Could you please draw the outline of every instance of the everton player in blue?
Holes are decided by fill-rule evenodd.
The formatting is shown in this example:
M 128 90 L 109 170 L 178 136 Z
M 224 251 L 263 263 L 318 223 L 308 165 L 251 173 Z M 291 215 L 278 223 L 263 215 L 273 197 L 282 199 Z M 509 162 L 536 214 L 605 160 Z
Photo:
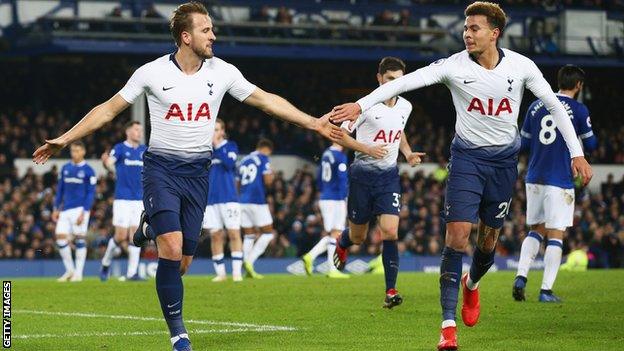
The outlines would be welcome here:
M 44 163 L 66 145 L 91 133 L 108 123 L 143 94 L 147 95 L 151 129 L 149 147 L 144 155 L 143 188 L 144 215 L 133 238 L 135 245 L 142 246 L 151 238 L 156 238 L 159 260 L 156 276 L 156 289 L 162 312 L 170 333 L 172 349 L 176 351 L 188 351 L 192 349 L 188 333 L 183 321 L 183 275 L 190 265 L 198 244 L 208 193 L 208 178 L 211 159 L 213 134 L 222 99 L 227 92 L 238 100 L 261 110 L 268 114 L 336 140 L 342 137 L 340 129 L 329 122 L 329 115 L 315 118 L 299 110 L 282 97 L 265 91 L 250 83 L 235 66 L 213 56 L 213 44 L 216 39 L 207 9 L 199 2 L 192 1 L 178 6 L 171 17 L 170 29 L 177 48 L 176 52 L 162 56 L 138 68 L 123 88 L 109 100 L 95 107 L 71 129 L 56 139 L 48 140 L 33 153 L 33 162 Z
M 86 240 L 90 211 L 94 201 L 97 180 L 94 170 L 84 160 L 86 150 L 83 142 L 73 142 L 70 149 L 71 161 L 63 166 L 60 171 L 52 218 L 57 223 L 55 232 L 57 245 L 65 268 L 65 273 L 57 280 L 61 282 L 68 281 L 76 282 L 82 281 L 83 271 L 87 253 Z M 71 249 L 68 242 L 73 235 L 76 251 L 76 257 L 75 268 L 72 258 Z
M 523 241 L 517 273 L 512 293 L 515 300 L 524 302 L 528 271 L 543 241 L 546 245 L 544 256 L 544 271 L 539 299 L 540 302 L 561 302 L 560 298 L 553 294 L 552 289 L 561 262 L 563 237 L 567 228 L 573 224 L 575 194 L 571 166 L 571 156 L 560 133 L 556 128 L 552 117 L 541 100 L 536 100 L 528 109 L 521 132 L 522 138 L 522 148 L 530 150 L 530 156 L 526 181 L 527 209 L 527 223 L 530 227 L 530 231 Z M 582 140 L 585 152 L 596 149 L 597 141 L 591 127 L 589 112 L 585 105 L 575 100 L 583 87 L 585 76 L 584 71 L 576 66 L 568 65 L 561 68 L 558 73 L 558 97 L 570 118 L 578 136 Z
M 204 215 L 203 228 L 208 231 L 211 239 L 212 260 L 216 274 L 212 281 L 219 282 L 226 280 L 226 270 L 224 260 L 224 237 L 223 228 L 227 229 L 232 260 L 232 277 L 235 282 L 243 281 L 241 272 L 243 256 L 242 245 L 240 233 L 241 219 L 241 213 L 236 186 L 236 163 L 238 156 L 238 147 L 236 143 L 226 139 L 225 124 L 222 119 L 217 119 L 215 126 L 215 132 L 213 142 L 214 151 L 212 165 L 210 170 L 209 181 L 208 204 Z
M 133 245 L 130 237 L 137 229 L 143 209 L 143 189 L 141 181 L 141 175 L 143 168 L 143 155 L 147 148 L 140 143 L 144 131 L 139 121 L 130 121 L 125 125 L 126 140 L 115 145 L 111 151 L 102 155 L 102 161 L 105 167 L 110 170 L 114 168 L 116 177 L 115 188 L 115 199 L 113 203 L 113 214 L 112 223 L 115 228 L 114 236 L 109 239 L 106 251 L 102 259 L 102 266 L 99 278 L 104 282 L 108 279 L 110 266 L 115 255 L 120 252 L 120 248 L 127 245 L 128 263 L 126 277 L 121 277 L 130 280 L 142 280 L 138 273 L 141 248 Z
M 314 261 L 323 252 L 327 251 L 327 261 L 329 264 L 329 270 L 327 276 L 331 278 L 347 278 L 350 276 L 339 271 L 332 262 L 336 247 L 336 241 L 345 227 L 347 206 L 346 200 L 348 189 L 348 161 L 341 145 L 335 142 L 327 149 L 323 153 L 317 175 L 317 181 L 320 193 L 319 208 L 323 219 L 324 231 L 329 234 L 322 238 L 309 252 L 302 256 L 302 260 L 307 274 L 310 275 L 313 273 Z

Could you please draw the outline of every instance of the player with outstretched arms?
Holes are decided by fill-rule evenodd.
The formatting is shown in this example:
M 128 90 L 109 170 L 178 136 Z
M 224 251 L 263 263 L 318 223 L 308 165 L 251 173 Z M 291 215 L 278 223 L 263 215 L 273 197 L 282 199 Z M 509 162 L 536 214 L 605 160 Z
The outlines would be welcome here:
M 527 211 L 527 224 L 531 227 L 522 244 L 517 273 L 512 292 L 513 299 L 524 302 L 527 279 L 530 266 L 539 251 L 542 241 L 547 239 L 544 257 L 544 272 L 538 301 L 543 302 L 561 302 L 560 298 L 553 293 L 552 289 L 561 263 L 563 240 L 566 229 L 572 226 L 575 206 L 575 196 L 570 156 L 560 132 L 556 130 L 553 118 L 542 102 L 538 99 L 528 109 L 521 132 L 522 140 L 522 149 L 530 150 L 530 156 L 526 181 Z M 559 90 L 557 96 L 565 108 L 578 136 L 582 140 L 585 151 L 593 151 L 597 146 L 597 140 L 592 130 L 589 112 L 586 106 L 575 99 L 582 90 L 585 78 L 585 72 L 577 66 L 568 65 L 561 68 L 558 73 L 558 84 Z
M 111 151 L 102 155 L 103 166 L 109 170 L 114 169 L 116 178 L 115 187 L 115 199 L 113 203 L 113 214 L 112 223 L 115 228 L 114 235 L 109 239 L 105 253 L 102 259 L 102 265 L 100 273 L 100 279 L 105 282 L 110 274 L 109 270 L 113 257 L 120 252 L 122 246 L 127 240 L 128 264 L 125 280 L 143 280 L 138 273 L 141 249 L 132 243 L 131 237 L 138 227 L 143 209 L 143 188 L 141 182 L 141 175 L 143 168 L 143 155 L 147 148 L 140 143 L 144 131 L 139 121 L 130 121 L 125 125 L 126 140 L 115 145 Z
M 266 92 L 247 81 L 236 67 L 214 56 L 212 48 L 215 38 L 212 22 L 204 5 L 198 2 L 190 2 L 179 5 L 174 11 L 170 23 L 171 32 L 177 47 L 176 52 L 161 57 L 138 68 L 120 92 L 104 103 L 95 107 L 68 132 L 38 148 L 33 155 L 33 162 L 42 163 L 68 144 L 93 132 L 112 120 L 145 92 L 147 96 L 151 128 L 149 147 L 144 155 L 143 188 L 144 215 L 133 240 L 136 246 L 144 245 L 150 238 L 156 238 L 159 260 L 156 276 L 156 288 L 164 318 L 169 328 L 173 350 L 192 350 L 188 334 L 183 322 L 183 284 L 181 278 L 190 265 L 198 243 L 208 195 L 208 178 L 212 149 L 212 139 L 216 120 L 222 99 L 226 93 L 273 116 L 315 131 L 328 138 L 337 139 L 342 137 L 342 131 L 330 123 L 327 115 L 319 119 L 307 115 L 279 96 Z
M 65 273 L 56 281 L 63 282 L 67 281 L 78 282 L 83 280 L 83 272 L 87 254 L 86 237 L 90 215 L 90 211 L 95 198 L 95 188 L 97 181 L 94 170 L 84 161 L 85 151 L 85 145 L 80 141 L 72 143 L 70 149 L 71 161 L 63 166 L 60 171 L 52 218 L 56 223 L 55 233 L 57 246 L 65 268 Z M 74 239 L 75 249 L 75 266 L 73 262 L 69 240 L 72 235 Z
M 445 84 L 449 88 L 457 115 L 455 129 L 456 133 L 451 146 L 451 161 L 445 202 L 446 238 L 441 261 L 440 284 L 442 315 L 442 327 L 438 350 L 457 350 L 455 317 L 460 283 L 463 293 L 462 320 L 466 326 L 473 326 L 478 322 L 480 311 L 478 283 L 493 263 L 497 239 L 505 217 L 508 213 L 514 184 L 517 178 L 517 157 L 520 146 L 517 119 L 524 89 L 528 88 L 541 100 L 550 113 L 570 152 L 573 175 L 580 174 L 585 185 L 592 178 L 592 170 L 586 160 L 566 111 L 533 61 L 513 51 L 497 47 L 497 43 L 506 23 L 506 15 L 498 4 L 478 1 L 466 7 L 463 37 L 466 50 L 440 60 L 381 86 L 370 94 L 354 103 L 343 104 L 333 109 L 332 119 L 336 122 L 353 121 L 379 103 L 404 92 L 439 83 Z M 479 222 L 477 244 L 473 256 L 470 272 L 462 276 L 462 257 L 468 245 L 472 224 Z
M 225 241 L 223 229 L 226 229 L 229 240 L 232 263 L 232 275 L 233 281 L 238 282 L 242 281 L 242 262 L 243 258 L 242 243 L 240 235 L 241 219 L 241 213 L 236 184 L 236 164 L 238 157 L 238 145 L 233 141 L 226 139 L 225 124 L 222 119 L 217 118 L 213 140 L 213 158 L 209 178 L 208 203 L 204 216 L 203 227 L 211 238 L 212 259 L 216 274 L 212 281 L 221 282 L 227 280 L 224 258 L 224 251 Z
M 371 220 L 377 217 L 383 243 L 382 256 L 385 278 L 385 298 L 383 307 L 392 308 L 402 303 L 402 298 L 395 287 L 399 268 L 398 237 L 399 215 L 401 207 L 401 190 L 397 161 L 399 150 L 412 167 L 419 164 L 424 153 L 412 152 L 403 130 L 412 111 L 412 104 L 400 96 L 391 96 L 382 103 L 376 104 L 358 118 L 353 126 L 349 127 L 347 121 L 342 125 L 350 132 L 356 131 L 356 141 L 345 133 L 340 143 L 356 151 L 354 160 L 349 170 L 349 187 L 347 216 L 349 220 L 349 228 L 342 232 L 337 243 L 333 259 L 336 267 L 341 270 L 345 268 L 349 246 L 361 244 L 366 238 Z M 379 84 L 384 85 L 403 76 L 405 72 L 405 65 L 399 58 L 386 57 L 381 60 L 376 77 Z M 361 148 L 364 146 L 381 151 L 379 158 L 374 157 L 375 153 Z

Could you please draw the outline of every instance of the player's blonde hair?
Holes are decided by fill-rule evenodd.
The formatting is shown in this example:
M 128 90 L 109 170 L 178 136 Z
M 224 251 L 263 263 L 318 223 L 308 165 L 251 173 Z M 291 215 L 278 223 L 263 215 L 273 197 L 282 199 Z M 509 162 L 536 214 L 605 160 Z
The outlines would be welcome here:
M 172 36 L 178 48 L 181 44 L 181 36 L 182 32 L 191 30 L 193 26 L 192 18 L 192 14 L 196 13 L 206 15 L 208 15 L 208 11 L 202 3 L 195 1 L 190 1 L 179 6 L 175 9 L 170 20 L 170 24 L 169 25 Z
M 486 17 L 491 29 L 498 28 L 501 34 L 506 26 L 507 19 L 506 14 L 498 4 L 490 2 L 481 1 L 477 1 L 467 6 L 464 12 L 465 17 L 469 16 L 482 15 Z

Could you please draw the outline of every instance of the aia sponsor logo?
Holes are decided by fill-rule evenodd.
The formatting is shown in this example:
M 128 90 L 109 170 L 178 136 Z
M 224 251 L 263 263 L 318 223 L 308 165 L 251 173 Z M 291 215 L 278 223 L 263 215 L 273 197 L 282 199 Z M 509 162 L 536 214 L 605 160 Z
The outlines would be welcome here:
M 166 120 L 174 119 L 178 119 L 181 121 L 197 121 L 201 118 L 211 119 L 211 115 L 210 110 L 208 103 L 203 102 L 195 111 L 193 103 L 189 103 L 185 106 L 181 105 L 186 108 L 184 112 L 178 103 L 172 103 L 165 117 Z
M 483 102 L 478 98 L 473 98 L 468 107 L 467 112 L 477 111 L 483 115 L 498 116 L 504 112 L 511 114 L 512 112 L 511 106 L 509 101 L 507 98 L 503 98 L 500 102 L 496 103 L 495 104 L 494 99 L 490 98 Z
M 388 131 L 380 130 L 376 135 L 373 141 L 374 142 L 380 141 L 384 143 L 393 143 L 399 141 L 400 141 L 402 132 L 401 130 L 390 130 Z

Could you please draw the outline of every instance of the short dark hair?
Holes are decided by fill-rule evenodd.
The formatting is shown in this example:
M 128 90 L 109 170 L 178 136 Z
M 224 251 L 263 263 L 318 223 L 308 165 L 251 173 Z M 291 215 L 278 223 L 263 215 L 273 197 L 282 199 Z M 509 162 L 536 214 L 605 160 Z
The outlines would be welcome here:
M 124 130 L 126 130 L 134 126 L 135 125 L 141 125 L 141 123 L 139 121 L 135 120 L 131 120 L 127 122 L 126 122 L 124 126 Z
M 218 117 L 215 121 L 215 123 L 217 123 L 221 124 L 221 125 L 225 130 L 225 123 L 223 119 L 219 118 Z
M 488 23 L 492 29 L 498 28 L 501 33 L 501 35 L 506 25 L 507 18 L 505 13 L 499 5 L 495 3 L 482 1 L 477 1 L 467 6 L 464 12 L 464 16 L 484 15 L 487 19 Z
M 192 15 L 194 13 L 200 13 L 198 14 L 208 15 L 208 11 L 202 3 L 195 1 L 191 1 L 180 5 L 175 9 L 170 20 L 170 24 L 169 25 L 172 36 L 178 48 L 181 44 L 181 35 L 183 31 L 188 31 L 193 28 Z
M 75 146 L 80 147 L 86 150 L 86 148 L 84 142 L 80 140 L 78 140 L 73 142 L 72 142 L 70 146 L 71 148 L 71 146 Z
M 571 90 L 575 88 L 578 82 L 584 83 L 585 77 L 585 73 L 580 67 L 573 65 L 568 64 L 560 68 L 557 75 L 558 79 L 558 88 L 561 90 Z
M 273 151 L 274 149 L 274 145 L 272 141 L 266 138 L 261 138 L 258 142 L 256 148 L 258 149 L 266 147 Z
M 380 61 L 378 69 L 378 73 L 382 75 L 386 72 L 389 71 L 399 71 L 400 69 L 404 74 L 406 70 L 406 66 L 405 64 L 401 59 L 394 57 L 385 57 Z

